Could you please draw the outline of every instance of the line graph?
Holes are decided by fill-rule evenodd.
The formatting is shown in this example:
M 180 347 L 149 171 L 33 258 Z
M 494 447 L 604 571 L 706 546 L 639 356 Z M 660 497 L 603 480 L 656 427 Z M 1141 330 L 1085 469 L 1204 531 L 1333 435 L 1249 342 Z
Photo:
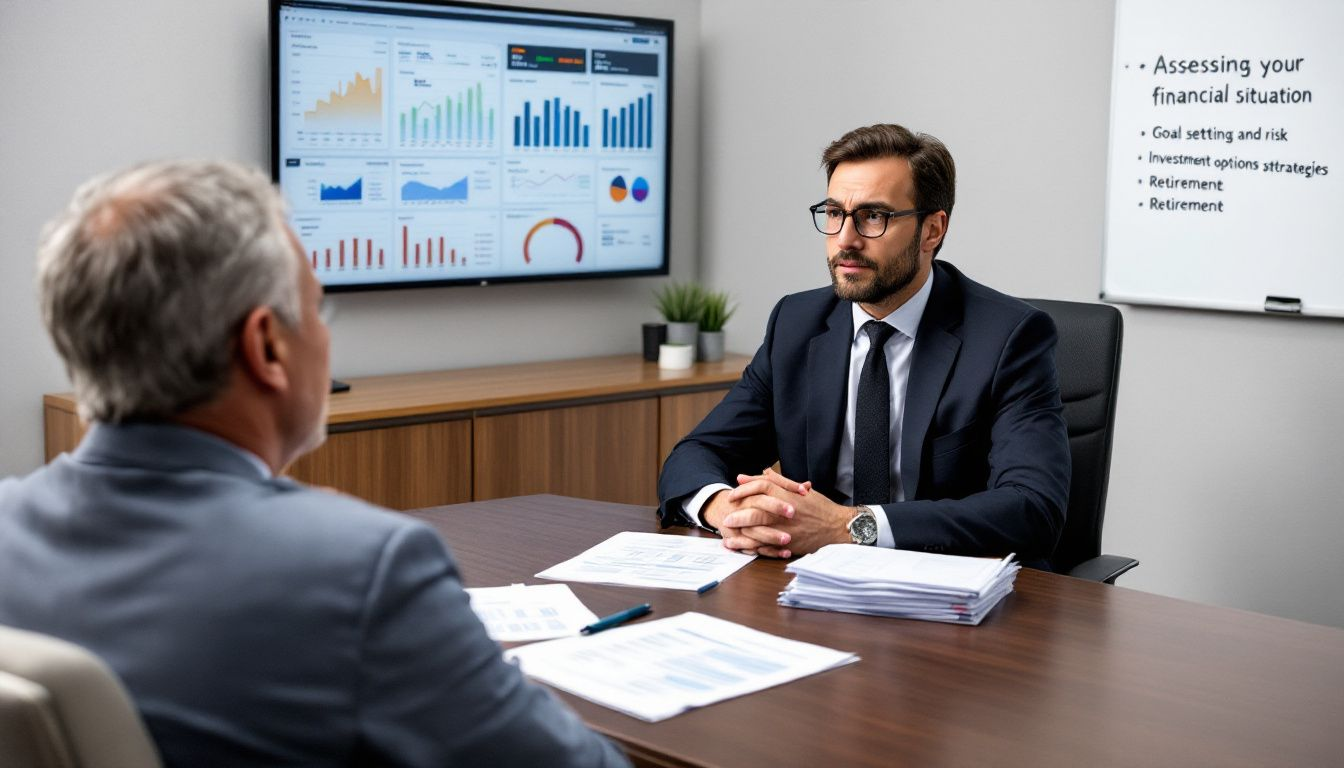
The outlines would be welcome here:
M 557 188 L 579 183 L 586 176 L 582 174 L 551 174 L 538 180 L 527 178 L 514 177 L 510 179 L 511 188 L 515 189 L 524 188 L 528 189 Z
M 505 162 L 505 195 L 510 202 L 531 202 L 546 201 L 550 202 L 581 201 L 591 199 L 594 172 L 592 160 L 559 160 L 553 158 L 542 161 L 512 159 Z

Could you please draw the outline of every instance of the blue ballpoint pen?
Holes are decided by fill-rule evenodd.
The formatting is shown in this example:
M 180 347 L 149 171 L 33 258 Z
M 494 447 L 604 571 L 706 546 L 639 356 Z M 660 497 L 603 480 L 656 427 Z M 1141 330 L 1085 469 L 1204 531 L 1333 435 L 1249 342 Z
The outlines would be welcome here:
M 587 635 L 602 631 L 650 613 L 652 609 L 650 604 L 646 603 L 619 612 L 603 618 L 581 629 L 581 633 Z

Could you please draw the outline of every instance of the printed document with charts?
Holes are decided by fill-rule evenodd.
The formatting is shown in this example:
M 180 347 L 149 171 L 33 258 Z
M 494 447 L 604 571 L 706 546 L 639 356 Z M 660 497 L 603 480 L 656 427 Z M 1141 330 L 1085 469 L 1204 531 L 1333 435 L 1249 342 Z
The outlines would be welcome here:
M 466 589 L 473 610 L 484 625 L 490 637 L 497 642 L 533 641 L 579 634 L 583 627 L 596 621 L 598 617 L 582 604 L 566 584 L 532 585 L 514 584 L 510 586 Z
M 1011 591 L 1020 566 L 1012 561 L 1012 554 L 1002 560 L 933 554 L 850 544 L 832 544 L 789 564 L 785 570 L 796 575 L 777 600 L 783 606 L 978 625 L 992 608 Z
M 620 532 L 571 559 L 539 572 L 536 577 L 554 580 L 673 589 L 698 590 L 725 579 L 753 560 L 754 556 L 726 550 L 719 539 L 640 532 Z
M 541 642 L 505 651 L 505 658 L 517 662 L 525 674 L 588 700 L 653 723 L 693 708 L 748 694 L 858 661 L 854 654 L 783 638 L 699 613 L 687 612 L 673 617 L 628 625 L 589 636 Z

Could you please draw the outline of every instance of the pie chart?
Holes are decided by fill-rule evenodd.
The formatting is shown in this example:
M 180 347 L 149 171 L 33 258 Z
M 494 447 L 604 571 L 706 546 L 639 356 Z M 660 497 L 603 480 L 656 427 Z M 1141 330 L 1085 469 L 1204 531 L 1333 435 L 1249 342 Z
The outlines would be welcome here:
M 621 202 L 627 197 L 627 186 L 624 177 L 618 175 L 611 181 L 610 188 L 610 195 L 614 202 Z M 639 199 L 638 186 L 636 190 L 636 198 Z M 646 185 L 644 194 L 647 195 L 647 185 Z M 637 179 L 636 184 L 642 181 L 642 179 Z
M 642 202 L 648 197 L 650 189 L 649 185 L 646 179 L 642 177 L 636 177 L 633 182 L 631 188 L 631 194 L 636 202 Z

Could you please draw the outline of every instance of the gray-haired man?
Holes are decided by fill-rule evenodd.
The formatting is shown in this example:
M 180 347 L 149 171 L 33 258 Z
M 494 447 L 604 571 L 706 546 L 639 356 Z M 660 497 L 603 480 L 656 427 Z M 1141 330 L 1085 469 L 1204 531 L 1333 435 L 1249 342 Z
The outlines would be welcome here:
M 312 490 L 274 475 L 323 440 L 328 381 L 328 331 L 319 316 L 321 290 L 284 218 L 284 203 L 262 174 L 226 163 L 180 162 L 140 166 L 87 184 L 43 235 L 39 264 L 43 318 L 72 378 L 83 416 L 93 423 L 80 448 L 24 478 L 0 481 L 0 622 L 66 638 L 100 654 L 124 679 L 167 763 L 186 765 L 626 765 L 618 750 L 504 661 L 470 609 L 453 561 L 432 529 L 350 498 Z

